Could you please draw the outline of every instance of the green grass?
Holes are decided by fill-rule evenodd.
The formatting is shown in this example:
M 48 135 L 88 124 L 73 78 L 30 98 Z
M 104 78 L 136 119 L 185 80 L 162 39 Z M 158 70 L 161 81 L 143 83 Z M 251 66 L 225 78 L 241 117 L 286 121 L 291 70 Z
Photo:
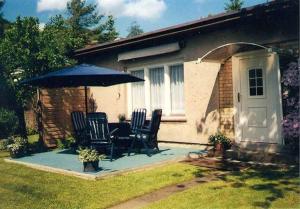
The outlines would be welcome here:
M 183 192 L 172 195 L 168 198 L 155 203 L 146 208 L 150 209 L 186 209 L 209 208 L 220 208 L 224 209 L 229 208 L 282 208 L 287 209 L 296 208 L 300 208 L 300 187 L 298 168 L 290 169 L 274 169 L 265 168 L 261 169 L 255 169 L 239 172 L 234 172 L 219 177 L 219 180 L 201 184 Z
M 65 209 L 99 209 L 108 207 L 138 196 L 148 193 L 163 187 L 181 182 L 197 177 L 209 175 L 215 172 L 205 169 L 186 164 L 176 163 L 153 169 L 144 171 L 134 172 L 97 181 L 92 181 L 56 174 L 40 171 L 23 166 L 4 162 L 2 159 L 8 156 L 8 152 L 0 152 L 0 209 Z M 153 209 L 169 209 L 226 208 L 300 208 L 299 190 L 299 175 L 298 168 L 286 169 L 259 168 L 238 172 L 233 172 L 218 176 L 218 180 L 206 183 L 201 183 L 197 186 L 188 190 L 172 195 L 170 197 L 150 205 L 148 208 Z M 29 136 L 29 143 L 37 143 L 38 135 Z
M 202 172 L 194 166 L 177 163 L 144 171 L 131 173 L 96 181 L 83 180 L 78 178 L 45 172 L 36 170 L 19 165 L 4 162 L 3 158 L 8 156 L 8 153 L 0 152 L 0 209 L 35 209 L 39 208 L 44 209 L 73 209 L 77 208 L 83 209 L 104 208 L 121 202 L 126 200 L 158 189 L 162 187 L 184 181 L 192 178 Z

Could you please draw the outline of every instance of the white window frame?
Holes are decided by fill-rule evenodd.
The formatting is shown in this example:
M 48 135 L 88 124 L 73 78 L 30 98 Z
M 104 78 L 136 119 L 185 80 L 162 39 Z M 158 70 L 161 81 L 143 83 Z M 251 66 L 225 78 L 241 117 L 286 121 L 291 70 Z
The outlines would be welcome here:
M 170 114 L 173 115 L 178 115 L 180 116 L 185 115 L 185 104 L 182 111 L 177 111 L 179 110 L 172 112 L 172 111 L 171 90 L 171 76 L 170 78 L 171 72 L 170 74 L 171 70 L 170 68 L 173 66 L 182 65 L 183 73 L 183 98 L 185 98 L 184 87 L 184 63 L 177 63 L 173 64 L 170 64 L 166 67 L 168 67 L 168 75 L 169 79 L 168 92 L 169 90 L 168 94 L 170 95 L 169 98 L 169 105 L 168 103 L 170 110 Z M 184 100 L 183 102 L 185 102 Z
M 265 94 L 266 88 L 265 86 L 266 82 L 266 78 L 265 69 L 263 68 L 248 68 L 247 71 L 247 79 L 248 95 L 247 93 L 248 98 L 265 98 Z M 261 95 L 250 95 L 250 84 L 249 71 L 253 69 L 261 69 L 262 71 L 262 78 L 263 84 L 262 89 L 263 87 L 263 94 Z M 257 89 L 257 84 L 256 87 Z
M 150 88 L 150 83 L 149 76 L 151 67 L 152 68 L 163 67 L 164 69 L 164 80 L 165 92 L 164 90 L 165 99 L 164 103 L 165 107 L 163 107 L 163 116 L 185 116 L 185 110 L 181 113 L 172 113 L 171 110 L 171 91 L 170 66 L 178 65 L 182 65 L 183 67 L 183 74 L 185 74 L 184 71 L 184 62 L 182 61 L 174 61 L 176 62 L 160 63 L 161 64 L 148 65 L 140 66 L 132 68 L 128 68 L 127 70 L 130 74 L 132 70 L 133 71 L 140 70 L 144 69 L 144 75 L 145 103 L 145 108 L 146 106 L 148 116 L 152 115 L 151 114 Z M 132 102 L 131 97 L 133 96 L 131 95 L 132 91 L 130 82 L 127 85 L 127 104 L 128 116 L 130 116 L 132 112 Z

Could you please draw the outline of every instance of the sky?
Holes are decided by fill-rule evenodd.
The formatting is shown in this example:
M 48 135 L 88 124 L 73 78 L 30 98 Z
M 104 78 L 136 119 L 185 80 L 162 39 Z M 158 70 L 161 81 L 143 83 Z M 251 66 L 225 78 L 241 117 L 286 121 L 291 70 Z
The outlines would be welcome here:
M 147 32 L 166 27 L 194 20 L 204 17 L 211 14 L 217 14 L 223 12 L 225 3 L 230 0 L 87 0 L 87 3 L 92 3 L 97 4 L 98 13 L 107 15 L 112 14 L 116 19 L 116 27 L 119 32 L 121 37 L 126 37 L 130 24 L 134 21 L 136 21 L 146 33 Z M 66 15 L 66 3 L 70 0 L 7 0 L 3 9 L 4 17 L 13 22 L 17 16 L 31 16 L 38 17 L 42 26 L 48 21 L 50 17 L 59 14 Z M 246 7 L 266 2 L 268 0 L 244 0 L 244 4 L 243 7 Z

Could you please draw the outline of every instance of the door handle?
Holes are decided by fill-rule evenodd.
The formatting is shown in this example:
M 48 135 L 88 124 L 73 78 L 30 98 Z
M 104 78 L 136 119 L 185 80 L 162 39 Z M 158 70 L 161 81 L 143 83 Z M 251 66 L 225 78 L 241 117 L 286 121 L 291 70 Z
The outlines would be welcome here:
M 240 93 L 238 91 L 237 95 L 237 99 L 239 103 L 240 101 Z

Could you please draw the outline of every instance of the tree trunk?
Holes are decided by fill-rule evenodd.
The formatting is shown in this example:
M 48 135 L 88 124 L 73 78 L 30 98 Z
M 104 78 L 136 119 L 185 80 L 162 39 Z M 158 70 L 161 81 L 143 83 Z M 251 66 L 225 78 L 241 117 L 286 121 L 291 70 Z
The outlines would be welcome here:
M 38 100 L 35 110 L 36 118 L 37 125 L 39 136 L 39 143 L 42 144 L 44 143 L 43 138 L 43 131 L 42 116 L 42 104 L 40 100 Z
M 23 107 L 19 107 L 17 108 L 16 109 L 16 114 L 19 120 L 19 132 L 20 136 L 25 138 L 27 139 L 26 123 L 25 120 L 24 112 L 24 108 Z

